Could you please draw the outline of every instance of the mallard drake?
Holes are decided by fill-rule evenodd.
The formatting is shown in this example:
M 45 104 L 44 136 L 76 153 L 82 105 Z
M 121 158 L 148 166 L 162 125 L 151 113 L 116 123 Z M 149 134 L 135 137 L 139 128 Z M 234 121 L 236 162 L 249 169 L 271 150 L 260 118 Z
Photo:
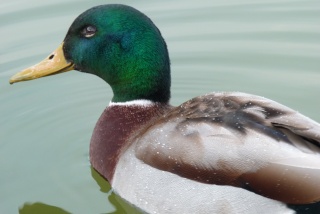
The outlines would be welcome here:
M 109 105 L 102 114 L 95 127 L 90 144 L 90 160 L 92 165 L 102 176 L 108 180 L 117 194 L 141 210 L 150 213 L 294 213 L 293 207 L 320 202 L 320 124 L 289 108 L 266 98 L 238 92 L 229 92 L 211 93 L 194 98 L 176 107 L 169 105 L 170 91 L 170 63 L 166 44 L 160 32 L 150 19 L 142 13 L 131 7 L 123 5 L 101 5 L 90 9 L 78 16 L 72 24 L 63 42 L 56 50 L 40 63 L 22 71 L 11 78 L 10 83 L 34 79 L 73 70 L 94 74 L 106 81 L 112 87 L 113 97 Z

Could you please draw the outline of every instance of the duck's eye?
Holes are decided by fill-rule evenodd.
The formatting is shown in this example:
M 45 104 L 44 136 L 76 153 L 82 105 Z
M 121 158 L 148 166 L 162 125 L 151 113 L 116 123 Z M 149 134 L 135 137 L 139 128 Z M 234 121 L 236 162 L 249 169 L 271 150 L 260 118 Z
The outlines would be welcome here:
M 94 36 L 96 32 L 96 27 L 95 27 L 91 25 L 87 26 L 81 31 L 81 33 L 82 35 L 87 38 Z

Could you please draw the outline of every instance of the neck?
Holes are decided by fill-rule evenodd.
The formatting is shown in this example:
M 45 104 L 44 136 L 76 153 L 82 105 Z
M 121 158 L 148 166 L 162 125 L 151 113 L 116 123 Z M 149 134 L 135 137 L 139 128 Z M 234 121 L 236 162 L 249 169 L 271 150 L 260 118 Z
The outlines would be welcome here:
M 158 31 L 155 26 L 151 32 L 140 33 L 144 30 L 142 30 L 130 36 L 135 37 L 135 41 L 130 48 L 116 52 L 121 55 L 121 59 L 108 61 L 110 67 L 104 67 L 102 68 L 113 72 L 104 72 L 104 80 L 109 83 L 113 91 L 114 96 L 112 100 L 114 102 L 122 102 L 140 99 L 144 99 L 167 104 L 170 98 L 170 90 L 171 80 L 169 54 L 165 42 Z
M 170 97 L 170 72 L 168 69 L 167 71 L 155 72 L 151 75 L 140 74 L 141 76 L 134 74 L 130 77 L 130 79 L 125 81 L 123 80 L 118 83 L 110 84 L 114 95 L 111 102 L 123 102 L 137 100 L 149 100 L 156 103 L 163 103 L 168 104 Z
M 135 100 L 123 102 L 112 102 L 112 100 L 109 104 L 109 107 L 114 106 L 127 106 L 125 107 L 135 106 L 143 108 L 153 107 L 151 106 L 158 104 L 153 102 L 153 101 L 141 99 L 137 99 L 139 100 Z
M 90 161 L 94 168 L 104 177 L 110 182 L 112 182 L 114 171 L 119 158 L 122 153 L 132 143 L 133 137 L 131 136 L 138 134 L 140 129 L 145 126 L 153 120 L 163 114 L 168 108 L 169 106 L 158 103 L 154 103 L 147 100 L 137 100 L 133 101 L 120 103 L 111 102 L 109 106 L 105 109 L 97 123 L 92 136 L 90 146 Z

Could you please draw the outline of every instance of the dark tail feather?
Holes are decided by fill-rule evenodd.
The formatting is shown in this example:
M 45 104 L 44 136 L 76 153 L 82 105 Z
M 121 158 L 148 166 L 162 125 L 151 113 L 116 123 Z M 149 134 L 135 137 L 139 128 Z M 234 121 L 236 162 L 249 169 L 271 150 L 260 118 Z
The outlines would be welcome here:
M 288 205 L 288 207 L 296 211 L 297 214 L 320 214 L 320 202 L 315 203 L 306 205 Z

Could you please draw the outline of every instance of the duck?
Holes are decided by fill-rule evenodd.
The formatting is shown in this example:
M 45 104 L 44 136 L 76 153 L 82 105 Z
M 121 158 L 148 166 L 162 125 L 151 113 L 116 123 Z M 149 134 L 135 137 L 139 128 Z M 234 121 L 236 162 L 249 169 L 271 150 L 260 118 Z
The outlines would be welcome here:
M 85 11 L 74 20 L 60 46 L 41 62 L 12 76 L 9 84 L 58 74 L 73 70 L 96 75 L 109 84 L 113 93 L 112 99 L 96 123 L 90 143 L 90 162 L 94 169 L 110 183 L 115 193 L 143 213 L 259 213 L 294 213 L 308 206 L 320 205 L 320 124 L 296 111 L 269 99 L 259 96 L 238 92 L 214 92 L 193 98 L 178 106 L 173 106 L 169 104 L 171 80 L 170 61 L 166 43 L 157 27 L 145 14 L 129 6 L 119 4 L 98 5 Z

